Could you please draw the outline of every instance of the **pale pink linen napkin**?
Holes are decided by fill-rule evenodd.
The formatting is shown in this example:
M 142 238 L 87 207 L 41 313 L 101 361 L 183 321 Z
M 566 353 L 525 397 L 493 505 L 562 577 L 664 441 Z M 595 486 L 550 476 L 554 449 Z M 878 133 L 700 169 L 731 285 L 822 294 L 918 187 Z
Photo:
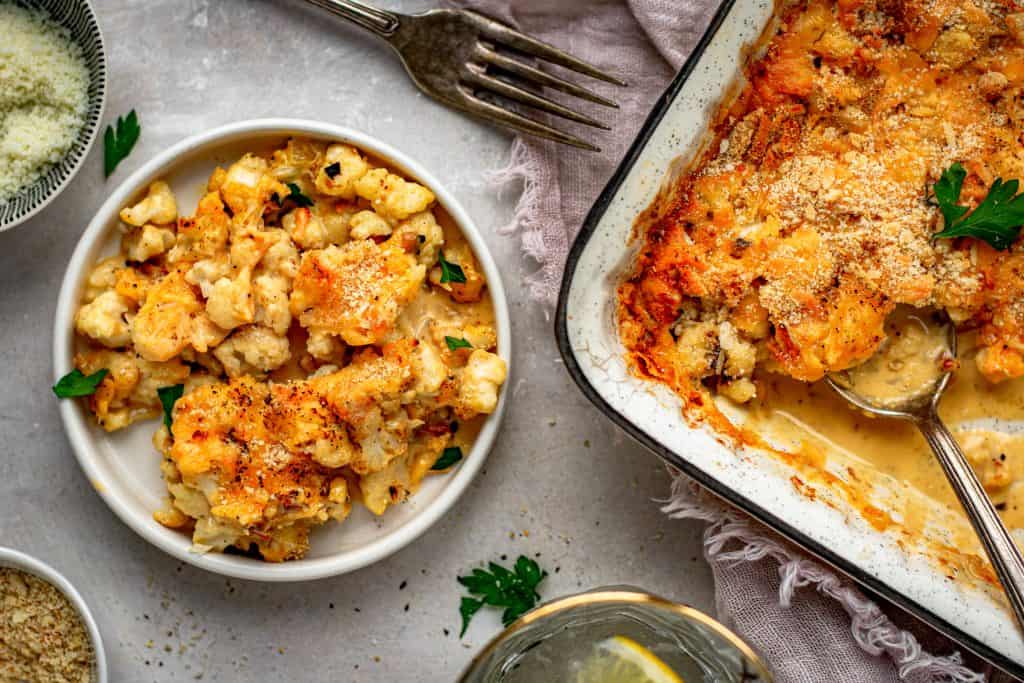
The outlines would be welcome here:
M 715 578 L 717 616 L 732 627 L 763 655 L 780 683 L 927 681 L 983 681 L 984 676 L 963 665 L 954 645 L 920 624 L 897 626 L 884 611 L 851 583 L 807 556 L 743 514 L 712 499 L 685 476 L 675 472 L 672 493 L 663 510 L 672 517 L 706 520 L 705 553 Z M 612 132 L 593 137 L 604 150 L 598 155 L 528 138 L 514 140 L 509 167 L 494 174 L 496 181 L 522 190 L 514 219 L 504 232 L 520 236 L 524 253 L 535 262 L 527 283 L 533 297 L 550 305 L 556 298 L 568 249 L 589 208 L 630 144 L 655 101 L 699 39 L 718 5 L 718 0 L 458 0 L 462 4 L 518 25 L 527 31 L 629 81 L 628 90 L 597 87 L 622 105 L 618 111 L 586 106 L 587 112 L 612 126 Z M 922 640 L 933 652 L 948 653 L 938 657 L 923 649 Z

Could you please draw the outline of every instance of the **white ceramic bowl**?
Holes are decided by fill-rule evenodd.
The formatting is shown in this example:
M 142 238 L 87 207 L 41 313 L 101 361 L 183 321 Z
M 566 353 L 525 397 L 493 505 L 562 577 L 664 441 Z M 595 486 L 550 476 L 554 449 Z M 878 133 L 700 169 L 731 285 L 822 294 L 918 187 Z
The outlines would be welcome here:
M 486 421 L 470 453 L 452 473 L 426 477 L 419 491 L 403 504 L 391 508 L 379 519 L 357 504 L 344 524 L 330 523 L 313 531 L 310 552 L 302 559 L 279 564 L 267 563 L 246 557 L 218 553 L 198 554 L 190 551 L 190 537 L 157 524 L 151 514 L 165 504 L 167 492 L 159 473 L 160 456 L 150 442 L 157 423 L 150 420 L 110 434 L 99 428 L 81 400 L 61 400 L 60 411 L 68 438 L 87 477 L 110 508 L 142 537 L 178 559 L 219 574 L 251 580 L 276 581 L 312 580 L 356 570 L 390 555 L 416 538 L 448 511 L 477 475 L 494 441 L 509 393 L 505 382 L 497 409 Z M 511 358 L 509 313 L 500 274 L 476 226 L 461 205 L 428 171 L 403 153 L 365 134 L 330 124 L 290 119 L 269 119 L 242 122 L 221 127 L 177 143 L 135 172 L 106 201 L 87 227 L 72 256 L 59 294 L 54 333 L 54 375 L 56 379 L 71 371 L 74 342 L 73 322 L 84 280 L 98 258 L 117 252 L 117 213 L 155 179 L 165 178 L 175 191 L 182 213 L 191 212 L 214 165 L 230 163 L 257 144 L 286 140 L 291 135 L 345 142 L 372 154 L 431 189 L 469 241 L 485 273 L 496 316 L 499 354 L 508 363 Z
M 50 566 L 24 553 L 8 548 L 0 547 L 0 567 L 14 568 L 41 578 L 54 586 L 66 596 L 82 620 L 93 648 L 95 664 L 95 683 L 107 683 L 108 675 L 104 649 L 98 627 L 84 600 L 70 582 Z

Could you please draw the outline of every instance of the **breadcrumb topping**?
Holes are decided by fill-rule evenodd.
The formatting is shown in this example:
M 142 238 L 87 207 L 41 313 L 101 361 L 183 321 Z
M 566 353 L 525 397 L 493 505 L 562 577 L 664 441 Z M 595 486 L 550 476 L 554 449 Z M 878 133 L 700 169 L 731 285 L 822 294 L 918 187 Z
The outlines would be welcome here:
M 16 569 L 0 567 L 0 681 L 30 681 L 34 683 L 89 683 L 94 680 L 94 655 L 91 643 L 81 619 L 67 597 L 51 584 L 35 576 Z

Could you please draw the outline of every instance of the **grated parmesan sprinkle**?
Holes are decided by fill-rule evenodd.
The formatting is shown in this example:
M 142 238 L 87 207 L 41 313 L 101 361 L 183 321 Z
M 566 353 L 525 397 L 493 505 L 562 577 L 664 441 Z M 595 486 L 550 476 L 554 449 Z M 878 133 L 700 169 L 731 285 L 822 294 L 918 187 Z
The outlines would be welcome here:
M 88 105 L 88 72 L 79 46 L 73 42 L 68 32 L 41 13 L 0 1 L 0 204 L 11 199 L 19 190 L 35 181 L 53 164 L 57 163 L 67 154 L 84 124 Z

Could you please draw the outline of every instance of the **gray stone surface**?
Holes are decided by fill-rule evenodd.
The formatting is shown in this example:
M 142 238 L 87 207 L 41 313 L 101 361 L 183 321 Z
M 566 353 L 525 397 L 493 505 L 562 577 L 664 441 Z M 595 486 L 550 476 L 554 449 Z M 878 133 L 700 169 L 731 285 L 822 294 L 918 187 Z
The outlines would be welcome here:
M 542 587 L 546 599 L 614 582 L 637 585 L 710 610 L 711 575 L 699 555 L 699 526 L 664 519 L 652 499 L 666 495 L 668 480 L 660 461 L 626 439 L 581 396 L 561 366 L 546 313 L 526 299 L 519 281 L 526 268 L 513 241 L 493 232 L 510 218 L 513 196 L 497 196 L 482 175 L 505 160 L 509 137 L 442 108 L 418 93 L 385 47 L 294 2 L 277 0 L 96 0 L 109 52 L 111 71 L 108 120 L 135 107 L 144 126 L 140 144 L 107 183 L 102 177 L 102 145 L 97 145 L 78 178 L 54 205 L 26 225 L 0 235 L 0 362 L 4 379 L 0 397 L 0 543 L 34 554 L 64 572 L 91 604 L 105 637 L 114 681 L 219 680 L 450 681 L 499 626 L 494 614 L 480 614 L 464 640 L 457 639 L 459 589 L 454 576 L 482 561 L 520 553 L 536 554 L 552 575 Z M 481 226 L 505 276 L 512 307 L 516 374 L 510 379 L 515 397 L 484 473 L 443 521 L 397 555 L 357 573 L 305 584 L 275 585 L 228 580 L 181 564 L 146 543 L 115 518 L 83 477 L 66 441 L 50 389 L 52 323 L 59 282 L 79 234 L 107 194 L 134 169 L 169 144 L 215 125 L 261 116 L 291 116 L 325 120 L 359 128 L 411 153 L 448 184 Z M 389 5 L 411 11 L 427 5 L 411 1 Z

